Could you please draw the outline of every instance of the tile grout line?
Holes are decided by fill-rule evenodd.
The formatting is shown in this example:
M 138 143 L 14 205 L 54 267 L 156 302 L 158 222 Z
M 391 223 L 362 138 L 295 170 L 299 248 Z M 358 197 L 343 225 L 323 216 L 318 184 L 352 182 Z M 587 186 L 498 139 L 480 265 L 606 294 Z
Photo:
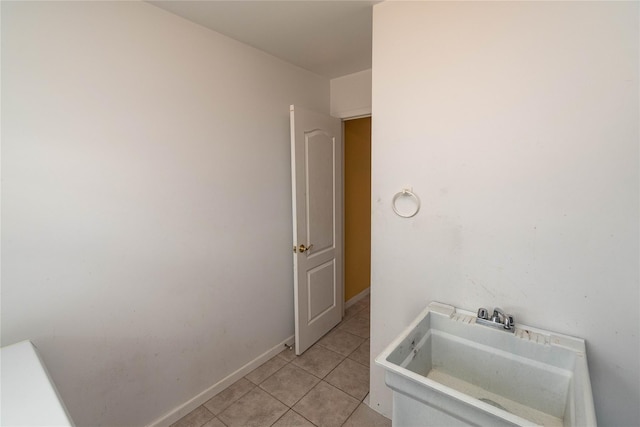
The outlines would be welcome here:
M 349 420 L 354 413 L 355 413 L 362 402 L 360 402 L 356 407 L 349 415 L 341 425 L 342 426 L 344 426 Z
M 258 385 L 259 388 L 264 391 L 272 397 L 280 402 L 289 408 L 289 409 L 293 410 L 293 406 L 301 400 L 308 392 L 308 391 L 299 399 L 291 406 L 281 400 L 277 397 L 272 394 L 267 390 L 263 388 Z M 283 368 L 291 364 L 294 368 L 300 369 L 306 373 L 315 377 L 315 378 L 319 378 L 304 370 L 304 369 L 292 364 L 290 363 L 292 362 L 286 362 L 288 363 L 281 368 L 282 370 Z M 315 384 L 309 391 L 313 389 L 318 384 Z M 267 381 L 271 376 L 269 377 L 263 381 L 263 383 Z
M 319 384 L 324 381 L 325 383 L 324 378 L 329 375 L 329 373 L 333 371 L 333 369 L 322 378 L 321 378 L 302 367 L 291 363 L 296 359 L 291 359 L 293 360 L 289 361 L 278 370 L 261 382 L 261 384 L 267 381 L 270 377 L 274 375 L 280 370 L 289 365 L 301 370 L 306 373 L 320 380 L 317 383 L 301 396 L 293 405 L 289 406 L 287 403 L 283 402 L 275 396 L 270 393 L 258 385 L 254 385 L 264 391 L 269 395 L 286 406 L 297 414 L 301 416 L 315 426 L 315 424 L 302 415 L 295 411 L 293 407 L 299 402 L 308 394 Z M 345 357 L 340 363 L 346 359 Z M 332 384 L 326 383 L 330 386 Z M 281 416 L 278 420 L 282 418 Z M 330 351 L 332 350 L 326 349 Z M 277 420 L 273 423 L 277 422 Z
M 324 380 L 307 371 L 307 370 L 292 363 L 294 359 L 290 360 L 281 369 L 288 365 L 290 365 L 305 372 L 306 373 L 321 380 L 317 383 L 301 396 L 293 405 L 289 406 L 287 403 L 283 402 L 275 396 L 260 387 L 264 391 L 270 396 L 285 405 L 288 409 L 284 414 L 271 424 L 272 427 L 276 423 L 290 411 L 292 411 L 316 427 L 318 426 L 310 420 L 309 420 L 301 414 L 296 411 L 293 407 L 312 391 L 319 384 Z M 262 382 L 265 382 L 269 377 Z M 255 386 L 259 388 L 259 385 Z
M 357 401 L 358 405 L 351 411 L 341 426 L 344 426 L 346 423 L 357 410 L 361 404 L 364 404 L 364 400 L 370 392 L 370 385 L 366 394 L 361 400 L 325 380 L 330 375 L 342 364 L 348 359 L 353 362 L 365 368 L 370 369 L 370 367 L 350 358 L 370 337 L 362 337 L 347 331 L 342 330 L 342 332 L 357 338 L 363 339 L 363 341 L 346 355 L 337 352 L 320 343 L 320 340 L 315 344 L 324 349 L 339 356 L 340 360 L 337 365 L 322 377 L 320 377 L 304 368 L 293 363 L 299 356 L 295 356 L 290 360 L 280 355 L 284 350 L 274 356 L 279 358 L 286 363 L 257 384 L 247 378 L 250 373 L 241 378 L 252 384 L 252 388 L 242 395 L 232 401 L 221 413 L 225 411 L 230 407 L 235 404 L 254 389 L 258 388 L 272 398 L 284 405 L 288 409 L 270 425 L 274 425 L 290 411 L 301 417 L 313 425 L 317 426 L 310 420 L 292 408 L 302 400 L 321 383 L 331 387 L 343 393 L 347 396 Z M 320 380 L 298 399 L 291 406 L 277 398 L 268 391 L 261 387 L 263 383 L 289 365 L 302 371 Z M 370 310 L 370 306 L 361 308 L 350 316 L 345 316 L 337 325 L 324 335 L 321 339 L 335 331 L 348 322 L 356 318 L 369 321 L 371 320 L 360 316 L 358 316 L 366 310 Z M 198 426 L 203 426 L 214 419 L 227 426 L 219 417 L 202 404 L 201 407 L 213 417 Z M 230 386 L 221 391 L 218 395 L 228 389 Z M 261 365 L 262 366 L 269 362 L 267 361 Z
M 324 381 L 328 384 L 332 386 L 346 394 L 351 397 L 362 402 L 363 400 L 369 392 L 370 390 L 370 384 L 368 388 L 367 386 L 368 391 L 362 399 L 359 399 L 346 391 L 341 389 L 338 387 L 332 384 L 327 381 Z M 349 358 L 346 358 L 342 361 L 333 369 L 325 376 L 325 378 L 327 377 L 341 365 L 344 361 L 348 359 Z M 349 359 L 349 360 L 362 366 L 368 369 L 370 369 L 369 368 L 351 359 Z
M 310 420 L 309 420 L 301 414 L 294 410 L 294 406 L 302 400 L 321 383 L 324 383 L 329 386 L 334 388 L 359 402 L 355 409 L 351 411 L 341 426 L 344 425 L 357 409 L 367 395 L 365 394 L 364 399 L 359 399 L 353 396 L 328 382 L 324 380 L 332 372 L 348 357 L 344 357 L 339 364 L 323 377 L 321 378 L 308 371 L 307 370 L 292 363 L 294 359 L 288 362 L 281 369 L 290 364 L 295 367 L 319 379 L 320 381 L 312 387 L 305 393 L 291 406 L 282 401 L 267 391 L 261 388 L 264 391 L 272 397 L 286 406 L 292 411 L 312 424 L 312 425 L 318 427 Z M 289 411 L 286 411 L 278 420 L 274 421 L 273 425 Z M 263 381 L 264 383 L 269 377 Z M 259 385 L 255 386 L 259 388 Z M 354 361 L 352 362 L 359 363 Z M 361 366 L 365 365 L 360 364 Z

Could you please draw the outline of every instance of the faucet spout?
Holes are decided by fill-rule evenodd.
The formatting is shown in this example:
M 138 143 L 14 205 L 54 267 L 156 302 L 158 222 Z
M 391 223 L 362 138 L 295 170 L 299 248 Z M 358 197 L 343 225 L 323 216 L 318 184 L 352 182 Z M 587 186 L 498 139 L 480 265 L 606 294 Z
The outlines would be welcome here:
M 513 316 L 505 313 L 502 309 L 496 307 L 493 311 L 492 315 L 489 319 L 488 313 L 486 309 L 482 308 L 478 310 L 478 315 L 476 319 L 476 323 L 497 328 L 503 329 L 511 332 L 515 331 L 514 320 Z
M 504 324 L 504 323 L 506 316 L 503 310 L 499 308 L 495 307 L 497 308 L 494 308 L 492 318 L 491 316 L 491 321 Z

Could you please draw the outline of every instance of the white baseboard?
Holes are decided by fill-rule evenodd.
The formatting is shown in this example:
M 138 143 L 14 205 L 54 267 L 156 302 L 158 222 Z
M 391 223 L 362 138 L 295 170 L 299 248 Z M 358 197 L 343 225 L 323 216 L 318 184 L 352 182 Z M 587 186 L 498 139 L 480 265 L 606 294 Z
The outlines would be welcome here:
M 293 335 L 246 364 L 237 370 L 186 402 L 160 417 L 146 427 L 167 427 L 169 426 L 213 397 L 241 378 L 261 365 L 285 349 L 285 345 L 293 345 L 294 337 Z
M 369 287 L 364 290 L 347 301 L 345 303 L 345 309 L 349 308 L 350 307 L 359 301 L 367 297 L 370 293 L 370 287 Z

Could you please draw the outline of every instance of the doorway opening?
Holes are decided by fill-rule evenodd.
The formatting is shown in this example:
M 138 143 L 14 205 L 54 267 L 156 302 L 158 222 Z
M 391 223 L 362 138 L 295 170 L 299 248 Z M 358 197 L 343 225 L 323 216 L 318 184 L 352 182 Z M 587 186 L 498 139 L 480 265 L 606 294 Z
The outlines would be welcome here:
M 345 309 L 369 295 L 370 289 L 371 254 L 371 116 L 362 118 L 350 119 L 343 121 L 344 129 L 344 287 Z

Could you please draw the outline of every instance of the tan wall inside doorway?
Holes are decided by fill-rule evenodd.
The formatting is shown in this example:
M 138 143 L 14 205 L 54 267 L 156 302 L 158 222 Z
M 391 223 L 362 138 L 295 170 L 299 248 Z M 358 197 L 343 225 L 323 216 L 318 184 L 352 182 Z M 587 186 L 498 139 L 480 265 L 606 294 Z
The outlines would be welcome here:
M 367 289 L 370 285 L 371 218 L 371 117 L 344 121 L 344 146 L 345 154 L 344 158 L 345 166 L 344 180 L 345 190 L 345 216 L 344 220 L 345 240 L 345 302 Z

